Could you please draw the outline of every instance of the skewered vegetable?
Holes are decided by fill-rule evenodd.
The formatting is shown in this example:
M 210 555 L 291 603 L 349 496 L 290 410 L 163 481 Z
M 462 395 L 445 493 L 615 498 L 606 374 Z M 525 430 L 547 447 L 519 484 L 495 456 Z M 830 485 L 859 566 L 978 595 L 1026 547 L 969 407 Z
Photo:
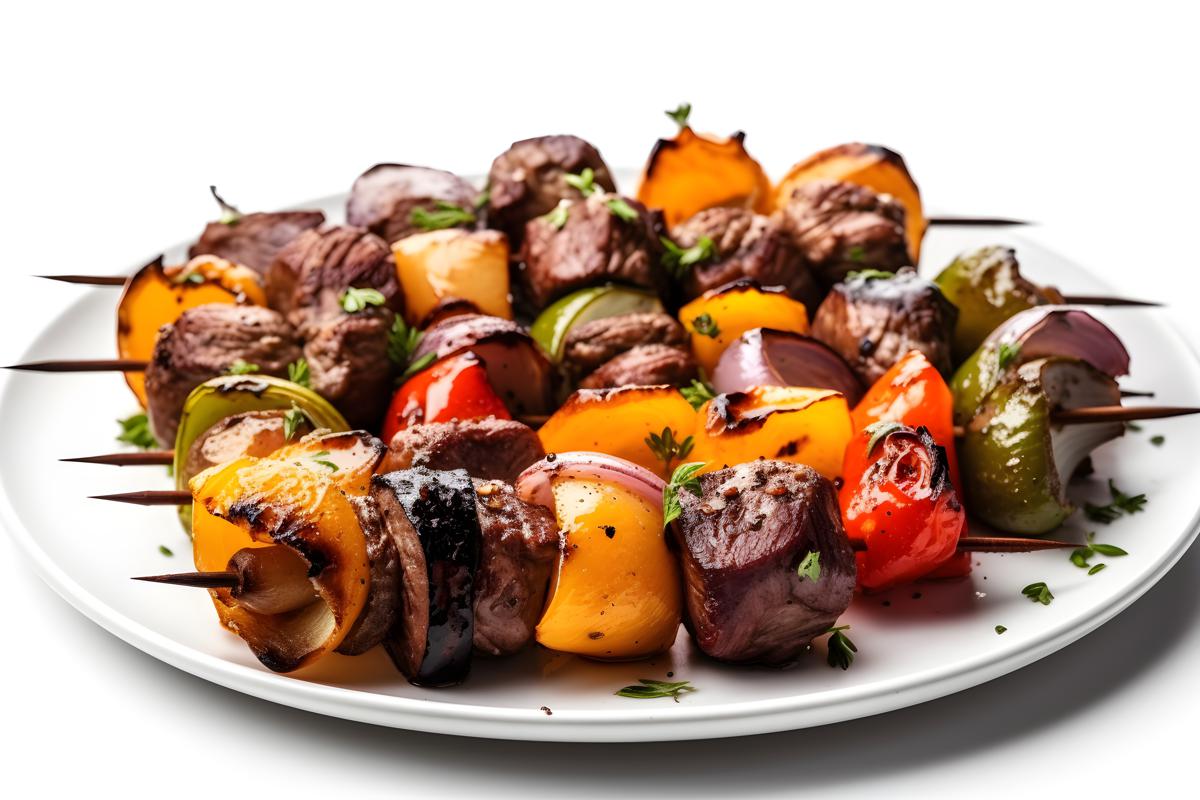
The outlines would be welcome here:
M 415 234 L 396 241 L 391 247 L 397 273 L 405 299 L 405 317 L 410 325 L 421 325 L 438 306 L 454 300 L 470 302 L 478 312 L 507 319 L 513 318 L 509 296 L 509 250 L 507 241 L 503 235 L 494 231 L 466 231 L 459 228 Z
M 966 522 L 965 512 L 951 481 L 946 451 L 923 427 L 914 428 L 895 422 L 876 422 L 856 434 L 847 447 L 843 484 L 838 497 L 849 539 L 865 542 L 865 551 L 858 553 L 858 583 L 868 590 L 879 590 L 906 583 L 929 574 L 955 556 L 957 544 Z
M 559 453 L 532 466 L 517 481 L 517 492 L 524 500 L 553 507 L 562 538 L 561 553 L 545 609 L 537 626 L 537 642 L 547 648 L 607 660 L 624 660 L 648 656 L 671 647 L 680 624 L 681 587 L 678 563 L 666 545 L 662 505 L 663 483 L 656 476 L 631 463 L 593 453 Z
M 753 281 L 740 280 L 710 291 L 685 305 L 679 310 L 679 320 L 690 333 L 693 354 L 700 367 L 707 373 L 712 374 L 723 351 L 745 332 L 757 328 L 766 328 L 803 334 L 809 333 L 808 316 L 804 305 L 788 296 L 780 287 L 762 287 Z
M 390 442 L 397 432 L 417 423 L 432 423 L 493 417 L 506 420 L 511 418 L 504 403 L 492 388 L 482 361 L 471 351 L 445 358 L 410 378 L 395 392 L 386 416 L 382 434 L 384 440 Z
M 595 320 L 635 313 L 662 313 L 663 307 L 657 295 L 650 291 L 612 284 L 578 290 L 561 298 L 550 305 L 539 315 L 530 328 L 530 334 L 543 350 L 556 363 L 562 360 L 567 339 L 573 330 Z
M 756 328 L 744 333 L 724 351 L 712 375 L 712 383 L 717 392 L 725 394 L 750 390 L 757 386 L 787 386 L 831 389 L 842 393 L 850 404 L 857 403 L 863 392 L 863 384 L 842 357 L 817 339 L 790 332 Z
M 1119 405 L 1120 392 L 1115 380 L 1081 360 L 1062 357 L 1037 359 L 1019 366 L 988 394 L 979 410 L 967 425 L 959 454 L 971 513 L 1000 530 L 1020 535 L 1039 535 L 1057 528 L 1075 510 L 1066 494 L 1066 484 L 1085 457 L 1098 445 L 1124 434 L 1122 422 L 1103 422 L 1066 426 L 1054 422 L 1051 415 L 1059 409 Z

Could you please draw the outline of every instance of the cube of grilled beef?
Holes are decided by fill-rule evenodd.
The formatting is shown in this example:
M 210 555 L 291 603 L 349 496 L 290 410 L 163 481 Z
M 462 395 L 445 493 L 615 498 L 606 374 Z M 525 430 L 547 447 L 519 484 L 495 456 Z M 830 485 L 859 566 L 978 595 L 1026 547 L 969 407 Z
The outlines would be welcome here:
M 348 288 L 376 289 L 384 296 L 384 307 L 396 312 L 403 311 L 403 296 L 390 250 L 380 238 L 360 228 L 345 226 L 333 226 L 317 230 L 306 231 L 281 250 L 266 276 L 266 292 L 270 306 L 283 314 L 304 338 L 308 338 L 328 319 L 340 316 L 344 312 L 342 297 Z
M 527 503 L 518 498 L 512 485 L 503 481 L 474 479 L 481 536 L 480 561 L 476 575 L 474 613 L 474 650 L 498 656 L 515 653 L 532 641 L 536 624 L 543 608 L 551 572 L 559 553 L 558 527 L 553 513 L 544 506 Z
M 240 215 L 229 222 L 216 221 L 208 223 L 200 237 L 188 250 L 189 258 L 204 255 L 214 255 L 245 266 L 265 275 L 279 251 L 306 230 L 320 227 L 326 219 L 321 211 L 286 211 L 282 212 L 262 212 Z
M 723 661 L 784 665 L 801 655 L 814 637 L 827 630 L 850 605 L 856 581 L 856 559 L 842 525 L 835 490 L 829 482 L 808 466 L 762 459 L 726 468 L 700 476 L 701 497 L 682 490 L 677 494 L 683 511 L 674 531 L 681 547 L 687 612 L 685 621 L 700 650 Z M 818 554 L 820 573 L 816 581 L 798 574 L 798 567 L 811 551 Z
M 369 307 L 356 313 L 341 313 L 326 319 L 310 329 L 302 351 L 310 369 L 311 388 L 336 406 L 353 428 L 377 429 L 386 409 L 393 388 L 394 366 L 388 355 L 389 332 L 396 316 L 387 308 Z
M 552 135 L 532 138 L 516 142 L 494 160 L 488 178 L 488 225 L 506 232 L 514 248 L 519 248 L 527 221 L 550 212 L 561 200 L 582 198 L 581 193 L 565 181 L 568 174 L 580 174 L 585 169 L 592 169 L 594 184 L 611 193 L 616 190 L 611 174 L 597 149 L 585 140 L 572 135 Z
M 785 206 L 776 212 L 776 218 L 789 234 L 823 289 L 828 290 L 852 271 L 867 269 L 894 271 L 910 263 L 905 233 L 905 212 L 903 206 L 890 196 L 877 194 L 866 187 L 829 180 L 818 180 L 798 187 Z
M 673 316 L 658 312 L 640 312 L 599 318 L 571 327 L 563 345 L 563 365 L 575 376 L 586 376 L 617 356 L 639 345 L 657 344 L 686 349 L 689 345 L 688 333 Z
M 384 642 L 403 614 L 403 573 L 397 541 L 391 536 L 376 502 L 369 496 L 346 495 L 354 508 L 366 541 L 369 570 L 369 585 L 367 601 L 351 629 L 338 647 L 337 652 L 348 655 L 359 655 Z
M 173 445 L 184 402 L 191 391 L 202 382 L 226 373 L 238 360 L 257 367 L 256 374 L 286 377 L 288 364 L 297 360 L 301 354 L 300 344 L 294 330 L 279 313 L 267 308 L 226 304 L 209 304 L 186 309 L 174 323 L 163 326 L 145 373 L 150 423 L 155 436 L 161 444 L 168 447 Z
M 948 376 L 952 367 L 951 342 L 958 314 L 957 308 L 945 298 L 936 284 L 918 276 L 915 270 L 904 267 L 892 277 L 867 274 L 856 276 L 836 285 L 816 312 L 811 334 L 840 354 L 869 387 L 910 350 L 921 351 L 940 372 Z
M 415 210 L 437 211 L 439 203 L 449 204 L 472 214 L 479 192 L 469 182 L 450 172 L 424 167 L 385 163 L 373 166 L 355 180 L 347 201 L 346 219 L 349 225 L 366 228 L 390 244 L 407 236 L 427 229 L 412 221 Z M 454 227 L 474 227 L 474 216 L 470 220 Z
M 491 418 L 429 423 L 412 425 L 396 433 L 389 445 L 389 450 L 380 469 L 385 472 L 416 467 L 435 469 L 463 468 L 474 478 L 512 482 L 527 467 L 545 456 L 544 449 L 535 431 L 521 422 Z
M 697 365 L 690 351 L 684 348 L 658 344 L 636 346 L 611 359 L 580 382 L 580 388 L 589 389 L 613 388 L 627 386 L 685 385 L 698 376 Z
M 788 294 L 806 305 L 810 314 L 814 311 L 824 294 L 801 253 L 795 245 L 780 219 L 757 214 L 749 209 L 719 207 L 704 210 L 671 228 L 671 238 L 680 247 L 686 249 L 697 245 L 704 236 L 713 241 L 713 256 L 688 269 L 683 284 L 684 296 L 688 299 L 697 297 L 707 291 L 741 279 L 752 279 L 765 286 L 782 286 Z
M 286 411 L 281 409 L 244 412 L 225 417 L 195 439 L 189 449 L 185 461 L 183 479 L 187 479 L 212 466 L 224 463 L 243 456 L 263 457 L 271 454 L 287 443 L 284 420 Z M 292 436 L 297 439 L 312 432 L 313 428 L 305 415 L 301 417 Z
M 560 224 L 549 216 L 536 217 L 527 223 L 521 254 L 523 268 L 517 276 L 522 300 L 538 311 L 558 297 L 575 289 L 610 281 L 659 290 L 667 287 L 661 261 L 663 248 L 659 238 L 664 231 L 661 212 L 649 210 L 638 201 L 598 191 L 585 199 L 571 202 L 565 207 L 566 219 Z

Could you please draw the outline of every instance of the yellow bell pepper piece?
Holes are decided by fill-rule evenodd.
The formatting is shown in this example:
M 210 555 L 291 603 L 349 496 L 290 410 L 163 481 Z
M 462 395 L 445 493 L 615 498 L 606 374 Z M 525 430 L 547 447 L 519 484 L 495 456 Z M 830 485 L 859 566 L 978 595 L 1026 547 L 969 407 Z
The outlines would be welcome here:
M 750 281 L 739 281 L 724 287 L 710 291 L 682 307 L 678 317 L 690 335 L 692 352 L 697 362 L 708 374 L 712 374 L 722 353 L 748 329 L 767 328 L 806 334 L 810 331 L 806 306 L 780 290 L 763 289 Z
M 399 240 L 392 245 L 397 274 L 405 295 L 405 316 L 410 325 L 420 325 L 440 302 L 454 299 L 470 301 L 484 314 L 512 319 L 512 310 L 509 298 L 509 248 L 506 236 L 496 231 L 470 231 L 459 229 L 448 229 L 416 234 Z

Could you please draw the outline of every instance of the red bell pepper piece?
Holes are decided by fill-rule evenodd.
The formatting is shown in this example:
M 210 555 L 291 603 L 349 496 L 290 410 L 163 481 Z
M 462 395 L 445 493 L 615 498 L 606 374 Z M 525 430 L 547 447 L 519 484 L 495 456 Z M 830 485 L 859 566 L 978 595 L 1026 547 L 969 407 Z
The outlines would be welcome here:
M 441 360 L 410 378 L 395 392 L 385 418 L 383 430 L 384 441 L 389 443 L 396 433 L 413 424 L 484 418 L 490 416 L 502 419 L 511 419 L 508 409 L 489 383 L 486 371 L 479 358 L 470 352 Z
M 866 549 L 858 553 L 858 581 L 865 590 L 880 590 L 925 577 L 956 557 L 957 542 L 966 522 L 966 514 L 950 479 L 945 450 L 934 441 L 928 430 L 890 422 L 878 422 L 857 434 L 848 446 L 844 468 L 844 482 L 838 495 L 848 537 L 865 542 Z

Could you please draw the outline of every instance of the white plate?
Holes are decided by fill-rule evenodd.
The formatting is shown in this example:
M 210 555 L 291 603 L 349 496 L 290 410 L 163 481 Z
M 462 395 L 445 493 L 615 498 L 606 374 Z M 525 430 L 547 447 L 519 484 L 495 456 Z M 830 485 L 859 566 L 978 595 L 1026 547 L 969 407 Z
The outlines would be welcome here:
M 431 691 L 409 686 L 378 651 L 359 658 L 335 656 L 292 676 L 274 675 L 257 664 L 240 640 L 219 628 L 206 593 L 129 581 L 129 576 L 190 569 L 189 546 L 170 509 L 135 507 L 86 499 L 86 495 L 172 486 L 162 468 L 121 468 L 59 463 L 56 459 L 114 450 L 115 419 L 136 409 L 132 397 L 117 374 L 46 375 L 6 373 L 0 405 L 0 519 L 45 580 L 79 610 L 119 637 L 167 663 L 237 691 L 315 712 L 394 727 L 492 738 L 579 741 L 636 741 L 722 737 L 814 726 L 888 711 L 965 689 L 1031 663 L 1095 629 L 1146 591 L 1178 560 L 1196 535 L 1200 463 L 1191 452 L 1195 420 L 1156 421 L 1097 452 L 1095 477 L 1071 487 L 1076 500 L 1105 498 L 1108 476 L 1127 492 L 1145 492 L 1151 497 L 1145 512 L 1099 528 L 1099 539 L 1129 550 L 1094 577 L 1068 563 L 1065 552 L 980 556 L 971 580 L 926 584 L 855 600 L 844 619 L 861 652 L 849 672 L 827 668 L 822 645 L 793 669 L 781 671 L 723 666 L 700 657 L 683 631 L 671 653 L 648 662 L 605 665 L 536 650 L 502 661 L 478 659 L 465 686 Z M 1150 310 L 1098 310 L 1125 342 L 1134 359 L 1126 386 L 1157 391 L 1156 403 L 1200 403 L 1200 367 L 1180 337 Z M 95 288 L 61 310 L 31 344 L 24 358 L 112 357 L 116 290 Z M 1107 289 L 1081 268 L 1005 230 L 934 228 L 925 241 L 924 272 L 931 275 L 960 250 L 995 242 L 1015 244 L 1027 275 L 1080 293 Z M 642 677 L 664 678 L 669 671 L 698 688 L 679 702 L 617 698 L 613 691 Z M 1019 594 L 1023 585 L 1046 580 L 1056 597 L 1049 607 L 1033 603 Z M 1075 518 L 1060 534 L 1082 539 L 1088 523 Z M 314 202 L 340 220 L 343 197 Z M 1161 448 L 1149 441 L 1158 432 L 1167 436 Z M 170 559 L 158 553 L 159 544 L 176 552 Z

